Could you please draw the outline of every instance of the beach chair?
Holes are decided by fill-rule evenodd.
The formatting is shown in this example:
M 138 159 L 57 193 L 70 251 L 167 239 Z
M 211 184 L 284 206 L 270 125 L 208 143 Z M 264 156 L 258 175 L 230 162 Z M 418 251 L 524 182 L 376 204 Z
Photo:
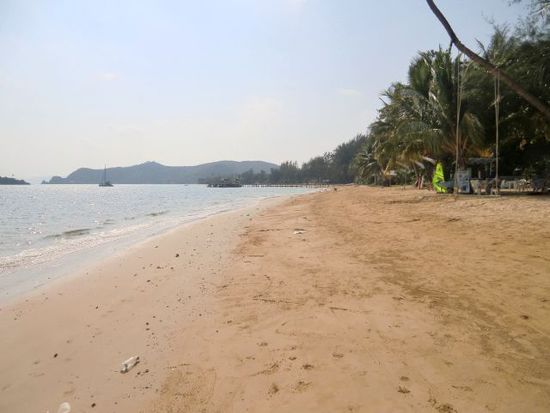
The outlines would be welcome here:
M 544 193 L 544 192 L 546 188 L 546 179 L 544 178 L 533 178 L 531 184 L 532 190 L 533 192 L 537 192 Z

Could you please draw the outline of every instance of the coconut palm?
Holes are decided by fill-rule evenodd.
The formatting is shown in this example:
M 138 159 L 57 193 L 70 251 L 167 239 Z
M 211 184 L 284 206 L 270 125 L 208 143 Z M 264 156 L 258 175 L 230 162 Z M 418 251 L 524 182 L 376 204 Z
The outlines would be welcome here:
M 540 112 L 527 103 L 503 83 L 500 89 L 500 117 L 499 121 L 501 166 L 504 174 L 512 174 L 515 168 L 521 166 L 537 170 L 545 168 L 545 164 L 550 165 L 550 124 Z M 486 46 L 480 44 L 480 52 L 483 57 L 492 61 L 499 67 L 503 68 L 525 85 L 528 90 L 542 101 L 550 103 L 550 66 L 544 63 L 550 60 L 550 30 L 542 31 L 536 26 L 527 24 L 511 36 L 506 29 L 497 28 L 491 39 Z M 494 79 L 483 70 L 477 69 L 470 72 L 469 84 L 467 90 L 474 110 L 479 113 L 481 122 L 485 125 L 486 135 L 485 149 L 493 154 L 495 141 L 494 92 Z
M 402 132 L 425 142 L 425 148 L 430 151 L 432 156 L 442 158 L 451 158 L 456 154 L 458 141 L 458 162 L 463 165 L 465 156 L 468 152 L 475 151 L 483 137 L 483 128 L 477 116 L 470 111 L 468 96 L 464 91 L 468 67 L 462 63 L 459 57 L 453 59 L 449 51 L 445 51 L 441 50 L 421 53 L 412 63 L 409 69 L 409 78 L 408 99 L 414 107 L 409 112 L 409 119 L 403 123 Z M 459 135 L 457 141 L 457 115 L 458 117 L 458 131 Z M 460 111 L 456 110 L 460 103 Z
M 402 169 L 413 171 L 418 178 L 424 156 L 446 160 L 448 164 L 455 158 L 457 147 L 457 115 L 459 125 L 458 156 L 459 162 L 463 165 L 466 155 L 480 152 L 483 135 L 483 128 L 477 116 L 470 111 L 468 97 L 466 93 L 461 101 L 460 111 L 457 110 L 459 87 L 459 79 L 464 82 L 466 69 L 457 57 L 453 59 L 449 52 L 441 50 L 421 53 L 410 64 L 408 84 L 395 83 L 383 93 L 384 106 L 380 109 L 377 120 L 371 125 L 368 143 L 359 154 L 357 161 L 364 173 L 378 173 L 383 176 L 389 174 L 392 169 Z

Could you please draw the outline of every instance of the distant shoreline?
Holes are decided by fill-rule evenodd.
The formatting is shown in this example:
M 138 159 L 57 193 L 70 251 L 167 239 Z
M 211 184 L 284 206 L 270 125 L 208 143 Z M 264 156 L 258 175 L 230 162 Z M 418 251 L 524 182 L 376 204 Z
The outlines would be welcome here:
M 23 180 L 19 180 L 14 178 L 5 177 L 1 177 L 0 175 L 0 185 L 29 185 L 31 184 Z
M 218 161 L 192 166 L 169 166 L 154 162 L 147 162 L 137 165 L 121 167 L 110 167 L 98 169 L 84 168 L 79 168 L 65 177 L 53 176 L 47 181 L 41 181 L 45 184 L 99 184 L 106 173 L 106 179 L 115 185 L 120 184 L 192 184 L 203 183 L 200 181 L 220 177 L 235 177 L 249 171 L 268 173 L 273 169 L 280 168 L 277 164 L 261 161 Z

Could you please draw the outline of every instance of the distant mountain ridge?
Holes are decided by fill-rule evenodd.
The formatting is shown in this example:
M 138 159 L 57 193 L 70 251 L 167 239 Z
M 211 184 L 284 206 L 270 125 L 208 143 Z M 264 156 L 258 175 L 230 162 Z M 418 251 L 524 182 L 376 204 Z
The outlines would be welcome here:
M 0 176 L 0 185 L 30 185 L 29 183 L 23 180 L 19 180 L 14 178 Z
M 256 173 L 260 173 L 263 169 L 267 174 L 273 169 L 279 169 L 278 165 L 272 163 L 261 161 L 219 161 L 193 166 L 166 166 L 156 162 L 146 162 L 142 164 L 126 167 L 107 168 L 107 179 L 114 184 L 195 184 L 202 180 L 217 177 L 231 177 L 239 175 L 252 169 Z M 102 180 L 103 169 L 79 168 L 64 178 L 57 176 L 52 177 L 46 184 L 97 184 Z

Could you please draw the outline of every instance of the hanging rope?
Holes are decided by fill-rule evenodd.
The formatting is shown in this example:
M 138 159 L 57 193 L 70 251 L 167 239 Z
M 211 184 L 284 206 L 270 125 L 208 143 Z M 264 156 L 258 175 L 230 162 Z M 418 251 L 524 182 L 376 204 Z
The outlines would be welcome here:
M 496 141 L 495 154 L 496 159 L 495 174 L 495 178 L 496 194 L 500 196 L 499 173 L 499 122 L 500 100 L 500 71 L 498 71 L 494 81 L 495 97 L 495 137 Z
M 457 60 L 457 105 L 456 126 L 456 130 L 455 134 L 456 138 L 456 147 L 455 164 L 454 187 L 454 193 L 456 198 L 458 196 L 459 188 L 458 176 L 459 166 L 459 159 L 460 137 L 460 117 L 462 97 L 462 84 L 463 80 L 461 80 L 461 54 L 459 53 Z

